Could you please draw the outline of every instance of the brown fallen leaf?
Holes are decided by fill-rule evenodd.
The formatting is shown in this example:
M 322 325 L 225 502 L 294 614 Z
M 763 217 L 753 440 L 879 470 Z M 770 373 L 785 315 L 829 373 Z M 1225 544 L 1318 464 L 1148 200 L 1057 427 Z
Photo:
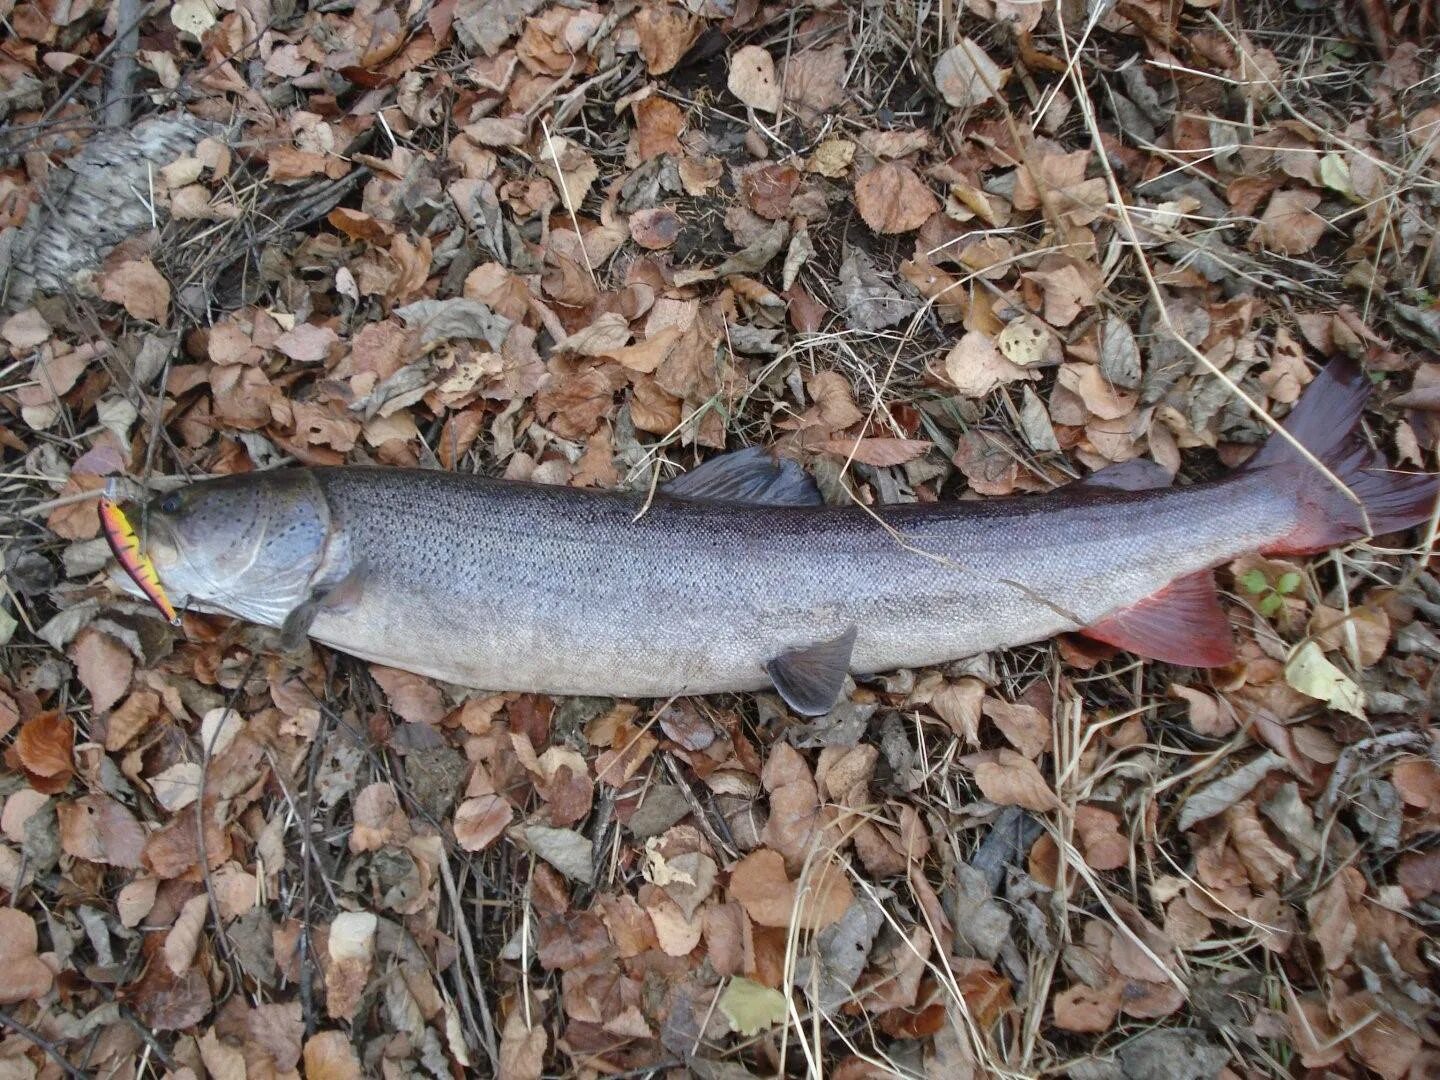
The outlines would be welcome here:
M 440 690 L 433 683 L 419 675 L 373 663 L 370 667 L 372 676 L 385 693 L 386 698 L 394 712 L 407 722 L 433 724 L 438 723 L 447 713 Z
M 751 919 L 760 926 L 782 928 L 794 925 L 801 929 L 816 930 L 841 920 L 853 900 L 853 892 L 848 878 L 839 863 L 820 859 L 812 860 L 804 876 L 798 881 L 791 881 L 786 873 L 784 859 L 778 852 L 763 847 L 745 857 L 731 871 L 729 895 L 744 907 Z
M 171 293 L 169 284 L 147 257 L 136 260 L 126 261 L 104 271 L 100 277 L 100 293 L 104 299 L 122 305 L 132 317 L 164 325 L 168 322 Z
M 1056 995 L 1053 1003 L 1054 1021 L 1057 1027 L 1076 1033 L 1099 1033 L 1108 1030 L 1117 1017 L 1124 987 L 1122 979 L 1114 978 L 1098 989 L 1079 983 Z
M 13 907 L 2 907 L 0 911 L 0 966 L 6 975 L 0 982 L 0 1004 L 13 1004 L 38 998 L 49 992 L 53 982 L 53 971 L 37 956 L 38 938 L 36 925 L 31 917 Z
M 1041 377 L 1040 370 L 1019 365 L 1004 356 L 991 336 L 977 331 L 969 331 L 952 347 L 944 362 L 944 373 L 958 393 L 965 397 L 975 399 L 983 398 L 1000 386 L 1020 380 L 1035 380 Z
M 1058 810 L 1060 803 L 1033 761 L 1012 750 L 1000 749 L 990 755 L 973 755 L 977 759 L 972 766 L 976 782 L 986 798 L 999 805 L 1017 805 L 1036 812 Z
M 682 7 L 669 4 L 645 4 L 633 15 L 633 23 L 647 71 L 652 75 L 664 74 L 672 70 L 688 50 L 700 32 L 702 24 L 696 17 Z
M 1284 189 L 1272 195 L 1264 214 L 1252 234 L 1251 243 L 1269 250 L 1288 255 L 1301 255 L 1311 250 L 1325 233 L 1328 221 L 1314 211 L 1321 201 L 1321 197 L 1317 192 L 1291 189 Z
M 542 1074 L 548 1035 L 542 1025 L 526 1026 L 525 1009 L 515 1007 L 506 1019 L 500 1042 L 497 1080 L 539 1080 Z
M 681 223 L 675 211 L 667 207 L 659 207 L 635 212 L 629 219 L 629 231 L 632 238 L 639 246 L 648 250 L 662 250 L 673 245 L 680 233 Z
M 114 638 L 91 627 L 87 627 L 76 636 L 69 649 L 69 655 L 76 665 L 78 677 L 90 693 L 94 711 L 99 715 L 111 709 L 129 689 L 134 665 L 132 656 L 127 648 Z
M 947 103 L 956 109 L 973 109 L 991 100 L 1005 84 L 1011 71 L 997 66 L 982 46 L 969 37 L 964 37 L 956 45 L 942 53 L 935 66 L 933 74 L 936 86 Z
M 114 799 L 104 795 L 87 795 L 69 803 L 60 803 L 57 807 L 59 832 L 62 850 L 74 857 L 98 863 L 127 868 L 140 868 L 148 834 L 130 811 Z
M 1035 707 L 1022 703 L 1010 703 L 994 698 L 985 698 L 983 705 L 983 714 L 995 724 L 1013 747 L 1026 757 L 1033 760 L 1052 747 L 1052 733 L 1050 720 Z
M 814 445 L 813 449 L 876 467 L 897 466 L 921 457 L 932 448 L 933 444 L 926 440 L 876 437 L 872 438 L 827 440 Z
M 510 804 L 498 794 L 489 794 L 463 800 L 456 810 L 453 827 L 457 843 L 467 851 L 479 851 L 485 849 L 502 835 L 513 819 L 514 811 Z
M 312 1036 L 305 1042 L 303 1053 L 304 1074 L 307 1080 L 362 1080 L 363 1074 L 359 1060 L 348 1036 L 342 1031 L 321 1031 Z
M 896 162 L 887 162 L 862 175 L 855 183 L 855 204 L 862 218 L 872 230 L 885 234 L 903 233 L 917 229 L 933 214 L 940 210 L 940 204 L 927 185 L 906 165 Z
M 635 135 L 638 146 L 638 154 L 642 162 L 666 153 L 679 157 L 684 153 L 678 138 L 685 125 L 685 114 L 677 105 L 661 97 L 651 96 L 635 103 L 632 107 L 635 118 Z
M 185 903 L 166 936 L 163 951 L 166 964 L 173 975 L 180 976 L 190 967 L 195 957 L 209 912 L 209 899 L 203 892 L 190 897 Z
M 737 50 L 732 57 L 727 82 L 729 91 L 745 105 L 766 112 L 777 113 L 781 103 L 781 90 L 776 78 L 774 60 L 766 50 L 758 46 L 750 45 Z
M 50 710 L 35 716 L 20 727 L 14 746 L 21 765 L 29 772 L 46 779 L 67 780 L 73 770 L 74 725 L 70 720 Z

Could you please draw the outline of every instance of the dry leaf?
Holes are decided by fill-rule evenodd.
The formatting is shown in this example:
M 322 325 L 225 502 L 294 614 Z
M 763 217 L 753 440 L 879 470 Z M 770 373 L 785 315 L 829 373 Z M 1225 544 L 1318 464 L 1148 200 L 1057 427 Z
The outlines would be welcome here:
M 132 317 L 164 325 L 168 322 L 170 298 L 170 286 L 148 258 L 127 261 L 105 271 L 100 278 L 100 293 L 105 300 L 121 304 Z
M 996 751 L 993 760 L 979 760 L 973 766 L 975 781 L 987 799 L 1000 805 L 1017 805 L 1036 812 L 1044 812 L 1059 809 L 1059 802 L 1033 761 L 1007 748 Z
M 673 245 L 680 233 L 681 222 L 676 212 L 666 206 L 638 211 L 630 216 L 629 223 L 629 231 L 631 236 L 639 246 L 648 250 L 662 250 Z
M 1321 195 L 1312 191 L 1285 189 L 1272 195 L 1265 212 L 1252 235 L 1252 243 L 1285 255 L 1301 255 L 1311 250 L 1325 233 L 1328 222 L 1314 211 L 1321 201 Z
M 1051 724 L 1048 718 L 1037 709 L 1024 703 L 1009 703 L 993 698 L 985 698 L 982 713 L 998 727 L 1012 746 L 1027 758 L 1034 759 L 1051 748 L 1052 742 Z
M 303 1053 L 304 1073 L 306 1080 L 362 1080 L 363 1074 L 360 1062 L 347 1036 L 341 1031 L 322 1031 L 306 1040 Z
M 995 342 L 989 335 L 976 331 L 968 331 L 952 348 L 945 358 L 945 374 L 961 396 L 977 399 L 985 397 L 998 387 L 1019 380 L 1032 380 L 1040 378 L 1040 372 L 1018 365 L 1001 353 Z
M 1079 983 L 1056 995 L 1054 1001 L 1054 1024 L 1061 1029 L 1078 1033 L 1099 1033 L 1108 1030 L 1118 1015 L 1124 984 L 1120 979 L 1112 979 L 1104 986 L 1098 989 Z
M 85 795 L 73 802 L 63 802 L 55 808 L 59 817 L 60 848 L 73 857 L 119 867 L 138 868 L 145 849 L 145 830 L 130 812 L 107 795 Z
M 1005 84 L 1011 72 L 996 65 L 985 50 L 971 38 L 963 37 L 959 43 L 944 52 L 938 59 L 933 73 L 936 86 L 948 104 L 957 109 L 973 109 L 991 100 Z
M 69 648 L 69 655 L 76 665 L 79 678 L 91 695 L 93 709 L 97 714 L 107 712 L 128 691 L 133 669 L 133 659 L 128 649 L 115 639 L 91 627 L 86 627 L 76 638 Z
M 781 91 L 777 81 L 773 58 L 766 50 L 758 46 L 750 45 L 737 50 L 732 57 L 727 83 L 730 92 L 745 105 L 765 112 L 778 113 L 781 102 Z
M 423 677 L 409 672 L 372 663 L 370 670 L 375 680 L 381 687 L 393 711 L 408 723 L 437 724 L 447 713 L 439 688 Z
M 45 712 L 34 717 L 20 727 L 15 743 L 15 750 L 20 762 L 28 772 L 47 778 L 68 777 L 73 769 L 72 755 L 74 742 L 74 728 L 72 722 L 55 712 Z
M 191 804 L 198 797 L 202 771 L 198 763 L 182 762 L 171 766 L 149 778 L 148 783 L 157 802 L 167 810 L 173 813 Z
M 542 1074 L 544 1058 L 547 1045 L 547 1036 L 544 1026 L 526 1027 L 524 1009 L 515 1007 L 506 1019 L 500 1042 L 497 1080 L 539 1080 Z
M 815 858 L 808 867 L 808 876 L 798 882 L 792 882 L 786 873 L 784 859 L 779 853 L 768 849 L 760 849 L 745 857 L 732 869 L 729 890 L 731 898 L 739 902 L 753 921 L 763 927 L 790 927 L 793 921 L 798 928 L 811 930 L 820 929 L 841 919 L 853 900 L 853 893 L 847 876 L 838 863 Z M 797 907 L 797 891 L 801 898 Z
M 887 467 L 900 465 L 923 456 L 934 444 L 926 440 L 875 437 L 871 438 L 829 440 L 815 444 L 813 449 L 876 467 Z
M 0 1004 L 13 1004 L 38 998 L 49 992 L 53 981 L 51 969 L 37 957 L 38 937 L 34 919 L 13 907 L 0 907 L 0 967 L 5 971 L 5 978 L 0 981 Z
M 510 804 L 498 794 L 488 794 L 464 800 L 456 810 L 453 828 L 457 842 L 467 851 L 479 851 L 487 847 L 502 835 L 513 819 L 514 811 Z
M 857 178 L 855 186 L 855 204 L 862 218 L 873 231 L 886 234 L 903 233 L 919 228 L 929 217 L 940 209 L 940 203 L 921 179 L 906 165 L 896 162 L 886 162 Z
M 175 976 L 183 975 L 193 962 L 209 912 L 209 898 L 202 892 L 188 898 L 165 938 L 164 955 L 167 966 Z
M 1054 339 L 1047 325 L 1037 318 L 1027 315 L 1010 321 L 995 339 L 995 345 L 1008 361 L 1016 365 L 1024 367 L 1045 363 L 1058 350 L 1053 347 Z
M 978 744 L 979 725 L 982 712 L 982 704 L 985 694 L 985 684 L 978 679 L 968 678 L 945 684 L 935 692 L 931 700 L 931 705 L 939 716 L 948 724 L 956 735 L 972 745 Z

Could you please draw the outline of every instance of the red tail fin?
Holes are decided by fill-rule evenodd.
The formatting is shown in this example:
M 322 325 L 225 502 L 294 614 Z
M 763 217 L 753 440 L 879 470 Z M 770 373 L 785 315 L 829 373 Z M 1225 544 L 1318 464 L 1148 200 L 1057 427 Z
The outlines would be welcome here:
M 1366 442 L 1358 424 L 1371 387 L 1367 376 L 1352 360 L 1335 359 L 1313 380 L 1282 426 L 1350 490 L 1343 490 L 1282 436 L 1275 433 L 1245 467 L 1250 470 L 1272 470 L 1278 484 L 1295 489 L 1300 510 L 1299 524 L 1280 541 L 1268 548 L 1266 554 L 1301 554 L 1320 551 L 1345 542 L 1404 529 L 1428 520 L 1433 512 L 1440 481 L 1435 475 L 1397 472 Z

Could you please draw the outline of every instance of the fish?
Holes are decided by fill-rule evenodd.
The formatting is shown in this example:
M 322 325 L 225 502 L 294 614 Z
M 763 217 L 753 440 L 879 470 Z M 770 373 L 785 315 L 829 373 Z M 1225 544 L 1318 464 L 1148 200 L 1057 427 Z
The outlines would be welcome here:
M 1125 462 L 1048 493 L 867 507 L 827 505 L 800 465 L 755 447 L 716 456 L 660 488 L 651 496 L 518 482 L 436 470 L 367 467 L 287 468 L 207 479 L 138 506 L 146 555 L 176 606 L 222 613 L 277 629 L 288 648 L 310 639 L 358 658 L 481 690 L 643 698 L 774 689 L 798 715 L 821 716 L 838 702 L 850 677 L 931 665 L 1074 632 L 1154 661 L 1197 667 L 1222 666 L 1235 658 L 1232 630 L 1217 592 L 1214 569 L 1246 553 L 1307 554 L 1429 522 L 1436 511 L 1437 476 L 1393 471 L 1365 439 L 1360 419 L 1372 385 L 1360 366 L 1342 358 L 1321 369 L 1282 425 L 1242 467 L 1214 480 L 1177 485 L 1153 462 Z

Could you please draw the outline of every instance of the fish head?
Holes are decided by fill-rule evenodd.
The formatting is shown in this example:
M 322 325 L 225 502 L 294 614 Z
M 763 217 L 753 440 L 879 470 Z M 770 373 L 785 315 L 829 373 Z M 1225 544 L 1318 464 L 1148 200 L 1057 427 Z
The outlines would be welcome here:
M 289 613 L 309 598 L 313 580 L 326 558 L 331 523 L 328 506 L 318 482 L 304 469 L 245 474 L 205 481 L 152 498 L 136 514 L 142 548 L 177 605 L 217 610 L 269 626 L 279 626 Z

